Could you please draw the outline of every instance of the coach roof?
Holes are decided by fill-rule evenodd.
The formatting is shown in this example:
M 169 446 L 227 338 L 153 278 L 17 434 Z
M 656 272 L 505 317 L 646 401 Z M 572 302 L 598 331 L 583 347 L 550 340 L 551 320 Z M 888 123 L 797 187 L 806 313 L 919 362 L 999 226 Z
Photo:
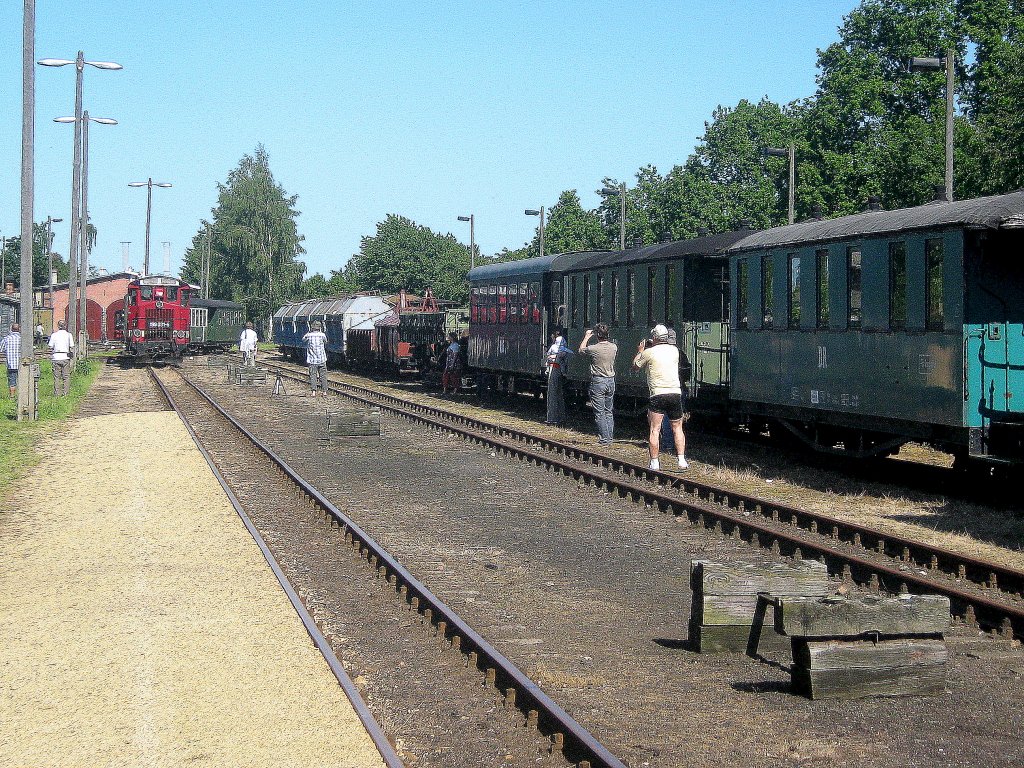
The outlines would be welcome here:
M 592 258 L 602 257 L 610 253 L 618 253 L 607 251 L 581 251 L 559 254 L 554 254 L 494 264 L 488 264 L 477 267 L 469 272 L 468 278 L 471 282 L 484 280 L 489 281 L 549 272 L 561 272 L 571 269 L 574 265 Z
M 833 219 L 809 221 L 774 228 L 753 233 L 731 247 L 730 252 L 801 245 L 807 243 L 878 235 L 911 230 L 923 230 L 956 227 L 979 229 L 1017 228 L 1024 227 L 1024 189 L 1010 194 L 950 202 L 936 202 L 914 207 L 894 210 L 869 211 Z

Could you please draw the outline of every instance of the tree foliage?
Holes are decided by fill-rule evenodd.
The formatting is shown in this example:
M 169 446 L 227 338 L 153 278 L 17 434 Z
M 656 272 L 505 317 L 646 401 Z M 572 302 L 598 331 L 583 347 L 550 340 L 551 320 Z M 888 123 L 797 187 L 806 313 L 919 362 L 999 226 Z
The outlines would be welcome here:
M 359 253 L 351 258 L 342 277 L 361 288 L 389 294 L 406 289 L 418 294 L 430 287 L 438 298 L 460 302 L 468 301 L 468 292 L 465 278 L 470 266 L 469 249 L 450 234 L 441 235 L 404 217 L 390 214 L 383 221 L 378 223 L 375 236 L 363 236 Z
M 205 248 L 212 252 L 210 271 L 211 298 L 231 299 L 245 304 L 250 317 L 264 316 L 299 293 L 306 265 L 298 258 L 305 252 L 296 222 L 299 212 L 295 207 L 297 196 L 289 196 L 272 175 L 266 150 L 260 144 L 253 155 L 245 154 L 224 183 L 219 185 L 218 201 L 209 222 L 203 221 L 186 253 L 181 275 L 183 279 L 200 285 Z
M 37 288 L 49 285 L 48 264 L 46 253 L 46 226 L 42 223 L 33 223 L 32 278 L 33 285 Z M 20 236 L 8 238 L 0 256 L 3 266 L 1 270 L 5 282 L 13 283 L 20 291 L 20 276 L 21 240 Z M 69 277 L 69 264 L 58 254 L 54 252 L 52 264 L 57 276 L 56 282 L 66 282 Z M 0 291 L 5 287 L 0 285 Z

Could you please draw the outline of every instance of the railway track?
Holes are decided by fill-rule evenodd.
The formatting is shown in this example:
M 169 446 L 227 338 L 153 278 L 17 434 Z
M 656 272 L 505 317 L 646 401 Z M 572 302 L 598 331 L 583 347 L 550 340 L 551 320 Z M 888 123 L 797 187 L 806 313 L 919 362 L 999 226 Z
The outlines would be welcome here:
M 550 754 L 564 757 L 582 768 L 624 768 L 624 764 L 529 678 L 414 576 L 407 569 L 351 519 L 181 371 L 168 368 L 158 374 L 152 368 L 149 373 L 173 409 L 179 414 L 245 523 L 260 546 L 296 608 L 312 638 L 355 705 L 389 768 L 403 764 L 366 708 L 330 646 L 246 513 L 244 501 L 238 498 L 189 422 L 204 419 L 207 433 L 213 420 L 221 426 L 220 439 L 241 439 L 248 447 L 239 469 L 247 475 L 273 479 L 276 483 L 289 486 L 301 505 L 338 528 L 346 544 L 389 586 L 402 607 L 421 615 L 423 623 L 436 632 L 444 646 L 464 654 L 468 665 L 482 673 L 485 685 L 499 694 L 506 709 L 519 709 L 528 725 L 550 738 Z M 265 498 L 276 493 L 262 484 L 250 490 Z M 175 377 L 177 385 L 168 386 L 167 377 Z
M 652 507 L 776 553 L 796 558 L 816 557 L 827 563 L 831 572 L 877 590 L 941 594 L 949 597 L 954 618 L 1024 641 L 1024 572 L 823 514 L 737 492 L 686 477 L 658 471 L 595 450 L 566 443 L 553 438 L 414 401 L 385 390 L 360 384 L 333 372 L 329 380 L 332 391 L 358 402 L 383 408 L 396 415 L 445 430 L 518 459 L 541 465 L 585 483 L 623 494 Z M 270 370 L 293 381 L 306 381 L 303 370 L 287 364 L 263 361 Z

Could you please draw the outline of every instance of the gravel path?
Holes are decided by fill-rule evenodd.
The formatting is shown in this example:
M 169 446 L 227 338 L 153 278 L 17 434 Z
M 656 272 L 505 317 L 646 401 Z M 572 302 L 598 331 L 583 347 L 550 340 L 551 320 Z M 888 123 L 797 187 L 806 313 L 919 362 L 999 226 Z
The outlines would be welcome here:
M 171 412 L 136 412 L 77 419 L 41 449 L 44 457 L 0 508 L 0 705 L 0 766 L 226 765 L 376 767 L 383 762 L 260 553 L 178 419 Z M 103 397 L 120 397 L 119 412 L 150 399 L 125 396 L 147 388 L 144 371 L 107 377 Z M 106 410 L 93 403 L 91 413 Z

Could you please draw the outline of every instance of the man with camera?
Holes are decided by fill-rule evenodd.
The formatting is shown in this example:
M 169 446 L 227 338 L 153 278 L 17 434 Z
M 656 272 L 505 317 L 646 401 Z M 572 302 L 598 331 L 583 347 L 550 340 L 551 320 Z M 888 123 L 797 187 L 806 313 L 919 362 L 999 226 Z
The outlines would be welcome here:
M 660 470 L 659 437 L 663 420 L 667 418 L 671 425 L 677 448 L 679 469 L 683 470 L 688 467 L 685 457 L 685 439 L 682 428 L 684 411 L 683 397 L 679 374 L 679 349 L 669 342 L 669 331 L 664 325 L 658 324 L 651 331 L 651 338 L 641 342 L 633 362 L 633 367 L 641 371 L 645 368 L 650 396 L 648 409 L 650 469 Z
M 613 440 L 614 422 L 613 409 L 615 390 L 615 360 L 617 352 L 617 346 L 609 340 L 609 327 L 604 323 L 598 323 L 593 330 L 587 329 L 579 348 L 579 353 L 590 358 L 590 377 L 589 392 L 594 414 L 600 445 L 610 445 Z M 590 343 L 593 336 L 597 337 L 597 343 Z

